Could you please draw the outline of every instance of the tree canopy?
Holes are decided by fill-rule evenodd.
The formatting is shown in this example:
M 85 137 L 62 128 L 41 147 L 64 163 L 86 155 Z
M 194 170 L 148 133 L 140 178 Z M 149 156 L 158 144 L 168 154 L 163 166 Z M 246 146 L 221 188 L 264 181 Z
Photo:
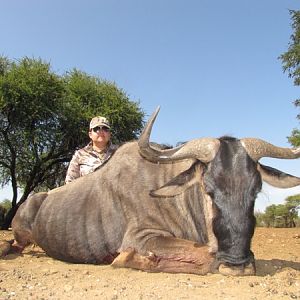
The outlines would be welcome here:
M 137 138 L 143 126 L 144 113 L 137 102 L 130 100 L 126 93 L 115 84 L 87 74 L 76 69 L 71 70 L 62 75 L 57 74 L 51 70 L 50 64 L 39 59 L 25 57 L 18 61 L 13 61 L 0 55 L 0 183 L 2 187 L 9 183 L 12 185 L 13 193 L 12 205 L 13 215 L 18 205 L 25 201 L 29 194 L 33 191 L 47 190 L 61 185 L 64 180 L 67 165 L 76 149 L 84 146 L 89 140 L 87 133 L 90 119 L 95 116 L 100 115 L 107 117 L 112 124 L 113 142 L 118 143 Z M 17 205 L 18 194 L 21 190 L 22 195 Z
M 289 77 L 292 78 L 295 86 L 300 86 L 300 11 L 290 10 L 290 13 L 292 22 L 292 26 L 293 32 L 290 39 L 288 50 L 279 57 L 282 62 L 284 72 L 287 72 Z M 296 146 L 300 146 L 300 129 L 293 129 L 290 138 L 289 136 L 289 141 L 292 145 Z M 299 108 L 300 106 L 300 99 L 296 99 L 294 102 L 295 106 Z M 297 117 L 300 121 L 300 114 L 298 114 Z

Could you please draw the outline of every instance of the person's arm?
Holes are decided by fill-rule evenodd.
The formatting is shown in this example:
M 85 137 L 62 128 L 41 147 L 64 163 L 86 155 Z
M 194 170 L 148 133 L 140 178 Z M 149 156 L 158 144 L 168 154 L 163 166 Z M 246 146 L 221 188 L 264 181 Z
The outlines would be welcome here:
M 76 151 L 72 158 L 68 167 L 65 180 L 65 184 L 67 184 L 71 182 L 80 177 L 80 169 L 79 160 L 78 151 Z

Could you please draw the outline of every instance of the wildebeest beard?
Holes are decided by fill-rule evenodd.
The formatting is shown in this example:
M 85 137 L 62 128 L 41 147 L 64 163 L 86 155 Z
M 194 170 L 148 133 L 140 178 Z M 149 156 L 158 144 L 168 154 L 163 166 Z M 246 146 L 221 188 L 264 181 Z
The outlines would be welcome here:
M 218 261 L 233 265 L 238 265 L 247 264 L 253 260 L 253 255 L 250 249 L 251 245 L 251 239 L 253 235 L 255 226 L 254 205 L 256 197 L 262 186 L 261 176 L 257 170 L 256 164 L 248 155 L 238 140 L 230 137 L 222 137 L 220 140 L 221 143 L 220 148 L 214 160 L 209 164 L 204 176 L 204 182 L 206 190 L 212 199 L 214 210 L 213 230 L 218 242 L 218 251 L 216 255 Z

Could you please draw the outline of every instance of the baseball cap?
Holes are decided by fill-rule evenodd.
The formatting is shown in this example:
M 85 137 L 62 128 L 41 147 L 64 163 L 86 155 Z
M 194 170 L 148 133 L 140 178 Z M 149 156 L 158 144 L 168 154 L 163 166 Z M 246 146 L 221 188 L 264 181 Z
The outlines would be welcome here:
M 89 127 L 90 129 L 94 128 L 98 126 L 104 126 L 110 128 L 110 125 L 108 120 L 107 119 L 107 118 L 100 116 L 99 116 L 92 118 L 92 120 L 90 121 L 90 125 Z

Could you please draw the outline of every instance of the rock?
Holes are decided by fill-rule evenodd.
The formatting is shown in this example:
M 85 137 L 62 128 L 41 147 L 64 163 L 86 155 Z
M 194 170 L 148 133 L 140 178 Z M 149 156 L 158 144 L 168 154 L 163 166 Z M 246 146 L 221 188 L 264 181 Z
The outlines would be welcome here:
M 7 255 L 11 247 L 11 244 L 7 241 L 0 241 L 0 257 L 3 257 Z

